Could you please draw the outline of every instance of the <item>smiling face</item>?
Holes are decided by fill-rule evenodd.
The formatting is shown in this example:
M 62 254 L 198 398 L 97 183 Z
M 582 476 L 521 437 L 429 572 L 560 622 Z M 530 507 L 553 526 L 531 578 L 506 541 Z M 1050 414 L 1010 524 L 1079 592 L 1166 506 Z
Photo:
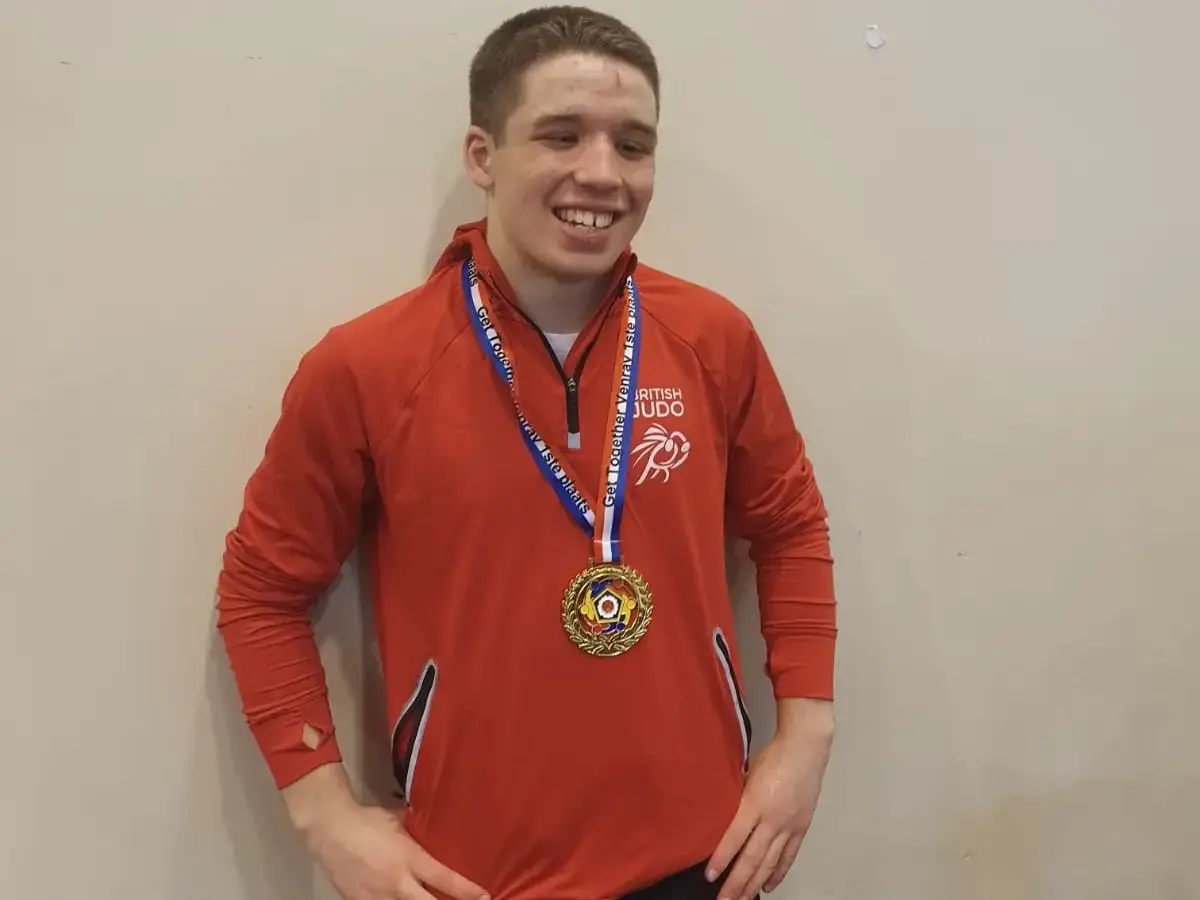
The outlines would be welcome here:
M 572 51 L 537 63 L 524 74 L 519 104 L 509 115 L 501 135 L 492 136 L 473 125 L 467 136 L 465 154 L 469 178 L 488 193 L 489 242 L 495 237 L 524 267 L 562 281 L 598 278 L 608 272 L 643 223 L 654 189 L 657 106 L 654 90 L 645 75 L 636 67 L 608 57 Z

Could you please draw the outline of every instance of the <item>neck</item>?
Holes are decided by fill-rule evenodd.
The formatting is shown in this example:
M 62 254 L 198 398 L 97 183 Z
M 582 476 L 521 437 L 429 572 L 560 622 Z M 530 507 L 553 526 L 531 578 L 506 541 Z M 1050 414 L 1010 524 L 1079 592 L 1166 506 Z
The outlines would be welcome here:
M 493 220 L 489 220 L 487 230 L 487 244 L 515 295 L 512 299 L 542 331 L 552 333 L 576 333 L 582 329 L 589 316 L 603 300 L 608 283 L 608 276 L 586 279 L 561 279 L 541 270 L 519 252 L 505 236 L 502 228 Z

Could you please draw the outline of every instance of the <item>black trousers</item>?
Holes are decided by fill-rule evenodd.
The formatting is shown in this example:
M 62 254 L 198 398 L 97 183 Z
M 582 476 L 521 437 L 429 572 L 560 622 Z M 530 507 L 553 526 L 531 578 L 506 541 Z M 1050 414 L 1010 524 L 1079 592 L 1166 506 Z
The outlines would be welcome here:
M 705 864 L 703 862 L 671 875 L 655 883 L 639 889 L 622 897 L 621 900 L 716 900 L 720 888 L 723 883 L 728 871 L 711 884 L 705 878 Z

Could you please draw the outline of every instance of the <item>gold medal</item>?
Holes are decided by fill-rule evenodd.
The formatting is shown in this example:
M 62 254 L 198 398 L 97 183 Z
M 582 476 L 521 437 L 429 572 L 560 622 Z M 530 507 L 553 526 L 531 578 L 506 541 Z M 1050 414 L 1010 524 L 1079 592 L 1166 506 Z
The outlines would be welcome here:
M 594 656 L 611 657 L 625 653 L 638 643 L 648 630 L 653 610 L 652 594 L 646 579 L 630 566 L 616 563 L 595 563 L 582 571 L 564 591 L 562 610 L 563 626 L 570 639 L 583 651 Z

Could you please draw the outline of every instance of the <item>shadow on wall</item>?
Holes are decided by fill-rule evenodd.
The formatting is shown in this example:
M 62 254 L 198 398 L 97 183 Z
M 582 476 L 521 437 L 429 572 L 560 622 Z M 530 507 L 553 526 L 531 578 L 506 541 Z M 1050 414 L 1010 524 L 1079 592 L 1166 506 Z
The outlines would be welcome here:
M 430 271 L 459 225 L 480 219 L 485 215 L 485 205 L 482 192 L 463 175 L 459 175 L 441 205 L 431 228 L 425 256 L 426 272 Z
M 317 900 L 312 862 L 298 839 L 252 735 L 245 722 L 236 685 L 221 638 L 216 631 L 214 614 L 207 664 L 208 725 L 216 755 L 215 766 L 220 793 L 218 822 L 223 830 L 224 845 L 231 849 L 240 889 L 239 898 L 288 898 L 292 900 Z M 180 897 L 195 890 L 196 882 L 184 883 L 183 873 L 175 877 Z M 189 809 L 204 808 L 208 798 L 196 798 L 185 805 Z M 191 783 L 202 788 L 200 780 Z
M 289 900 L 321 900 L 333 896 L 324 879 L 320 877 L 287 816 L 286 811 L 245 720 L 235 680 L 229 668 L 227 655 L 214 623 L 208 662 L 210 728 L 216 749 L 216 770 L 221 789 L 219 817 L 245 899 L 285 897 Z M 366 802 L 389 804 L 392 800 L 389 744 L 381 673 L 376 648 L 369 598 L 360 581 L 361 568 L 357 551 L 348 559 L 339 575 L 313 609 L 314 632 L 326 671 L 335 726 L 348 773 Z M 179 884 L 179 890 L 194 889 L 194 884 Z

